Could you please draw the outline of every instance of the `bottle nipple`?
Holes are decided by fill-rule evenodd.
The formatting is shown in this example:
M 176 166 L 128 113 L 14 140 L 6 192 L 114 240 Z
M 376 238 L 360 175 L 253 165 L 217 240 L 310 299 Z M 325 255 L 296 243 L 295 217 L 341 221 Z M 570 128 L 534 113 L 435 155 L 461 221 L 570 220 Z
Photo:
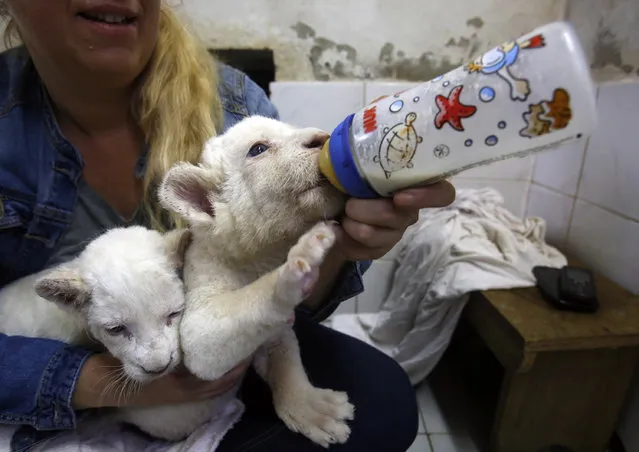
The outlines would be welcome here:
M 347 192 L 339 181 L 335 172 L 331 161 L 330 154 L 329 145 L 330 139 L 325 142 L 325 143 L 320 151 L 319 156 L 319 167 L 320 171 L 336 189 L 346 194 Z

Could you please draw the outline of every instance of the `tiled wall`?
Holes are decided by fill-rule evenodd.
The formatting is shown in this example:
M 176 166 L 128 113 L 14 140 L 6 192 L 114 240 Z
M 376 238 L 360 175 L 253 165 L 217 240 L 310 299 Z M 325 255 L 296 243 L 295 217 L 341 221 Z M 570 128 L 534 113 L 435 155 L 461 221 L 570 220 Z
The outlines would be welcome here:
M 639 294 L 639 189 L 639 83 L 610 83 L 600 85 L 598 91 L 598 128 L 588 141 L 569 145 L 563 148 L 538 155 L 536 159 L 526 214 L 540 216 L 546 219 L 548 226 L 548 240 L 584 261 L 593 268 L 634 292 Z
M 282 120 L 300 126 L 318 127 L 330 131 L 349 114 L 358 110 L 378 97 L 395 93 L 414 86 L 414 84 L 377 82 L 276 82 L 271 84 L 271 98 L 279 110 Z M 478 168 L 465 172 L 463 176 L 454 178 L 455 185 L 459 188 L 475 188 L 491 186 L 503 193 L 507 207 L 520 216 L 524 211 L 534 162 L 533 158 L 508 160 L 483 168 Z M 342 305 L 339 312 L 374 312 L 387 295 L 390 285 L 394 266 L 393 251 L 383 258 L 375 262 L 365 276 L 366 291 L 357 298 Z
M 568 147 L 537 156 L 526 214 L 544 217 L 548 225 L 548 240 L 581 259 L 588 265 L 634 292 L 639 294 L 639 139 L 639 82 L 601 84 L 598 90 L 598 127 L 588 142 Z M 639 380 L 622 419 L 619 431 L 627 451 L 639 451 L 639 432 L 636 427 L 639 417 Z

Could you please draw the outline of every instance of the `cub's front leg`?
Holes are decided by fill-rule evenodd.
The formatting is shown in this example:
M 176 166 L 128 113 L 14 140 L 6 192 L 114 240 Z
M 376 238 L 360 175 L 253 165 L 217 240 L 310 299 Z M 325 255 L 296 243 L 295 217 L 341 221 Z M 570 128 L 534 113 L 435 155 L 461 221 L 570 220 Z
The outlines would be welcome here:
M 350 434 L 350 429 L 346 421 L 354 418 L 354 406 L 350 404 L 346 393 L 315 387 L 310 383 L 302 364 L 298 342 L 294 332 L 289 328 L 278 337 L 265 345 L 256 356 L 254 363 L 257 371 L 268 384 L 272 391 L 274 407 L 278 415 L 290 430 L 301 433 L 319 445 L 327 448 L 330 444 L 346 442 Z M 289 253 L 287 264 L 293 264 L 301 268 L 318 268 L 324 257 L 324 251 L 322 244 L 325 226 L 319 225 L 302 237 Z M 283 297 L 287 294 L 283 291 L 279 295 Z M 294 291 L 288 295 L 295 296 Z M 286 286 L 279 286 L 284 290 Z
M 335 233 L 329 223 L 319 223 L 300 239 L 289 253 L 286 263 L 242 288 L 223 293 L 213 294 L 210 288 L 200 287 L 187 293 L 187 307 L 180 326 L 181 341 L 185 366 L 194 374 L 202 379 L 213 380 L 220 377 L 243 359 L 251 355 L 266 341 L 288 327 L 287 323 L 297 306 L 310 292 L 319 275 L 319 267 L 335 241 Z
M 257 372 L 268 384 L 272 392 L 274 408 L 278 416 L 291 431 L 299 432 L 314 442 L 326 448 L 335 443 L 345 443 L 350 435 L 350 428 L 346 421 L 354 419 L 355 408 L 349 401 L 347 393 L 316 387 L 311 384 L 304 369 L 296 336 L 292 329 L 287 329 L 280 337 L 263 347 L 255 356 L 254 365 Z

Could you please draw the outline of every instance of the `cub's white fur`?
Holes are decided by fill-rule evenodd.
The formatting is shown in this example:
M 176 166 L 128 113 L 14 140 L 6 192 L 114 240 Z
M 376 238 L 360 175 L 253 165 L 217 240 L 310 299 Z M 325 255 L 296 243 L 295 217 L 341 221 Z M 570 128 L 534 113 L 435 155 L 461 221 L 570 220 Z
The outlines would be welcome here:
M 111 229 L 92 241 L 75 260 L 18 280 L 0 290 L 0 332 L 10 335 L 50 338 L 93 349 L 106 350 L 122 362 L 122 371 L 131 381 L 144 383 L 169 373 L 181 362 L 181 354 L 178 328 L 185 305 L 184 288 L 177 271 L 182 265 L 184 253 L 191 234 L 185 229 L 173 231 L 164 235 L 141 227 Z M 170 436 L 172 428 L 153 416 L 152 409 L 123 409 L 117 416 L 156 436 Z
M 206 144 L 200 165 L 180 164 L 169 170 L 159 190 L 162 205 L 182 216 L 190 224 L 193 240 L 186 253 L 184 272 L 187 301 L 180 332 L 184 363 L 191 372 L 203 379 L 216 379 L 259 348 L 254 364 L 258 372 L 270 386 L 276 411 L 290 429 L 301 433 L 322 446 L 345 442 L 351 432 L 345 420 L 353 419 L 354 409 L 345 393 L 315 387 L 309 381 L 302 365 L 296 336 L 286 321 L 307 295 L 318 277 L 319 267 L 336 238 L 331 224 L 322 220 L 336 216 L 344 206 L 344 197 L 321 177 L 318 167 L 318 152 L 329 135 L 317 129 L 299 129 L 275 120 L 261 117 L 249 117 L 231 128 L 223 135 L 212 139 Z

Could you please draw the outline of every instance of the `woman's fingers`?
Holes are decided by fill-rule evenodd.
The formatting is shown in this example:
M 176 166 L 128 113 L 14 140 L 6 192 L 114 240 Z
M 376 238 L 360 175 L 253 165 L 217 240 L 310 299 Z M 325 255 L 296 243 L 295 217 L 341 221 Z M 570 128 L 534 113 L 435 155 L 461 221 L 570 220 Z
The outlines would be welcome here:
M 197 377 L 192 375 L 183 382 L 186 388 L 190 388 L 192 392 L 198 399 L 203 398 L 212 397 L 223 394 L 231 389 L 240 382 L 246 371 L 252 362 L 252 358 L 248 358 L 240 363 L 221 377 L 213 381 L 202 380 Z
M 452 184 L 446 181 L 442 181 L 435 184 L 417 188 L 406 189 L 399 192 L 394 195 L 394 202 L 397 207 L 413 209 L 432 208 L 446 207 L 454 201 L 456 193 L 455 188 Z

